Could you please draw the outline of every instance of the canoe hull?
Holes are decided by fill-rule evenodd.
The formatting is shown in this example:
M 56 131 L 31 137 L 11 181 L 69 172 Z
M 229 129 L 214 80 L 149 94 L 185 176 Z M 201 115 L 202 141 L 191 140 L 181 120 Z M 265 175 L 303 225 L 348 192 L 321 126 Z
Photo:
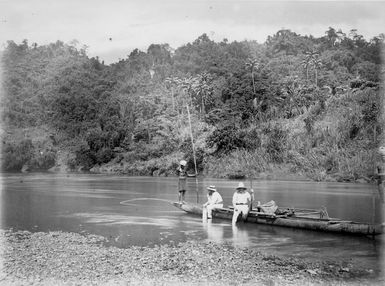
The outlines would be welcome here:
M 263 224 L 277 226 L 312 230 L 317 231 L 341 233 L 360 235 L 378 235 L 383 233 L 383 225 L 376 225 L 339 220 L 340 219 L 325 219 L 310 217 L 288 216 L 265 215 L 251 211 L 246 221 L 249 223 Z M 201 206 L 192 204 L 181 204 L 176 202 L 172 204 L 182 210 L 188 213 L 202 216 L 203 211 Z M 218 218 L 232 220 L 233 210 L 229 208 L 215 209 L 212 214 L 214 218 Z

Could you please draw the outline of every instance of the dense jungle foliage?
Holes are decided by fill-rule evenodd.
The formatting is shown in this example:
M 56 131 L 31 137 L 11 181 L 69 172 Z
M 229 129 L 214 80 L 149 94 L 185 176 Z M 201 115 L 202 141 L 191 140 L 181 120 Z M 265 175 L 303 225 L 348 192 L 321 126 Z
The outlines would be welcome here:
M 2 118 L 5 128 L 2 144 L 2 167 L 4 171 L 50 170 L 88 170 L 100 172 L 113 172 L 134 175 L 172 175 L 180 159 L 187 159 L 190 171 L 194 173 L 193 146 L 190 134 L 190 117 L 198 173 L 219 177 L 272 177 L 284 174 L 305 176 L 315 180 L 370 181 L 373 174 L 377 146 L 382 137 L 381 100 L 381 52 L 384 46 L 385 34 L 367 41 L 353 29 L 347 34 L 330 27 L 322 37 L 302 36 L 289 30 L 281 30 L 261 44 L 254 41 L 214 42 L 205 33 L 194 41 L 174 50 L 167 44 L 151 44 L 146 51 L 134 50 L 126 58 L 109 65 L 87 55 L 87 48 L 74 41 L 70 44 L 59 42 L 41 46 L 24 40 L 20 45 L 10 40 L 2 53 L 3 76 Z

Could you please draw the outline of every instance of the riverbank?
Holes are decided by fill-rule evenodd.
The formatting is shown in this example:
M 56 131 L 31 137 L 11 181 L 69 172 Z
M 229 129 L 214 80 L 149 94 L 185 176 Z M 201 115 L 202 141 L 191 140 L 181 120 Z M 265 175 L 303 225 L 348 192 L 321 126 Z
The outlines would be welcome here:
M 47 171 L 55 173 L 89 172 L 103 174 L 122 174 L 132 176 L 150 176 L 159 177 L 175 176 L 179 160 L 185 158 L 188 162 L 189 173 L 195 173 L 193 159 L 188 158 L 188 154 L 178 150 L 159 156 L 136 151 L 125 151 L 120 148 L 114 149 L 112 157 L 98 163 L 88 160 L 79 155 L 89 151 L 87 148 L 81 152 L 76 149 L 79 143 L 77 139 L 64 140 L 63 134 L 54 136 L 51 129 L 47 126 L 32 128 L 17 128 L 8 130 L 3 142 L 8 142 L 9 146 L 3 149 L 2 158 L 2 165 L 3 171 L 23 172 L 36 172 Z M 348 151 L 343 149 L 337 154 L 329 154 L 319 150 L 310 152 L 306 156 L 292 150 L 281 154 L 280 160 L 274 160 L 263 150 L 248 151 L 243 149 L 237 149 L 227 154 L 215 155 L 208 152 L 201 155 L 198 161 L 199 174 L 208 177 L 215 178 L 238 179 L 252 178 L 258 180 L 289 180 L 335 182 L 368 183 L 373 183 L 375 178 L 372 165 L 375 160 L 375 149 L 367 150 L 362 147 Z
M 231 166 L 227 168 L 220 168 L 225 165 L 218 164 L 216 169 L 209 168 L 208 170 L 204 170 L 201 175 L 212 178 L 229 179 L 247 179 L 251 178 L 257 180 L 275 180 L 298 181 L 333 182 L 356 183 L 374 183 L 373 179 L 366 177 L 355 177 L 340 173 L 330 174 L 323 172 L 316 174 L 314 172 L 310 175 L 302 171 L 293 172 L 293 166 L 289 164 L 272 165 L 261 172 L 254 171 L 250 172 L 242 171 L 247 168 L 240 168 L 238 169 Z M 132 176 L 158 176 L 162 177 L 175 176 L 172 168 L 166 169 L 159 169 L 159 166 L 148 167 L 148 162 L 144 163 L 137 162 L 131 165 L 125 164 L 108 163 L 100 166 L 95 166 L 89 171 L 98 174 L 122 174 Z M 60 172 L 60 169 L 56 168 L 51 170 L 55 172 Z M 195 173 L 192 169 L 190 173 Z
M 235 248 L 230 245 L 205 242 L 187 242 L 176 245 L 166 245 L 151 247 L 132 247 L 125 249 L 104 246 L 105 241 L 103 237 L 92 235 L 82 235 L 74 233 L 54 232 L 44 233 L 40 232 L 34 233 L 24 231 L 0 230 L 1 246 L 0 285 L 91 285 L 181 285 L 335 285 L 382 285 L 385 281 L 381 275 L 373 270 L 360 267 L 344 261 L 307 261 L 294 258 L 268 255 L 255 250 L 240 248 Z

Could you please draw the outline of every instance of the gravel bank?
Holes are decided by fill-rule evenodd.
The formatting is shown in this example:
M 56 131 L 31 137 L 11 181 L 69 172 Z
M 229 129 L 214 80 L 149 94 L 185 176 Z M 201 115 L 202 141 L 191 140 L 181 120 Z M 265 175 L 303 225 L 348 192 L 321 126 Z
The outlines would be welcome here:
M 151 248 L 145 247 L 132 247 L 124 249 L 103 246 L 104 238 L 93 235 L 82 235 L 74 233 L 55 232 L 45 233 L 32 233 L 25 231 L 0 230 L 1 247 L 0 251 L 2 260 L 0 264 L 0 285 L 166 285 L 241 285 L 245 284 L 256 285 L 384 285 L 385 281 L 370 269 L 363 269 L 344 262 L 330 261 L 309 262 L 293 258 L 286 258 L 268 255 L 253 250 L 234 248 L 229 245 L 221 245 L 213 243 L 195 242 L 182 243 L 175 246 L 164 245 Z

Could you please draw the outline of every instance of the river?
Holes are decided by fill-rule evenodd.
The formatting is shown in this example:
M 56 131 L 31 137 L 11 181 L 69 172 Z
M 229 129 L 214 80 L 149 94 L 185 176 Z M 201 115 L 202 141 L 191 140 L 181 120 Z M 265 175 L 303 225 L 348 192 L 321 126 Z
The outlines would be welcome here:
M 249 247 L 273 254 L 302 258 L 327 259 L 339 259 L 360 264 L 377 271 L 382 267 L 384 247 L 384 234 L 375 238 L 351 236 L 269 226 L 239 223 L 237 228 L 233 229 L 229 221 L 214 219 L 212 223 L 202 223 L 201 218 L 184 213 L 172 206 L 171 202 L 177 200 L 177 178 L 140 177 L 82 174 L 2 174 L 1 207 L 0 228 L 35 231 L 66 231 L 102 235 L 108 239 L 108 244 L 119 247 L 140 246 L 151 246 L 162 244 L 175 244 L 189 240 L 201 240 L 232 244 L 236 247 Z M 257 181 L 252 182 L 256 200 L 264 202 L 274 199 L 279 206 L 292 206 L 306 208 L 318 208 L 326 205 L 329 216 L 362 222 L 382 222 L 381 206 L 376 191 L 376 186 L 367 184 L 321 183 L 301 181 Z M 191 178 L 188 182 L 187 201 L 203 203 L 206 199 L 205 186 L 215 185 L 223 197 L 225 205 L 230 205 L 234 188 L 238 185 L 238 181 L 204 178 Z M 251 182 L 247 181 L 245 185 L 250 186 Z

